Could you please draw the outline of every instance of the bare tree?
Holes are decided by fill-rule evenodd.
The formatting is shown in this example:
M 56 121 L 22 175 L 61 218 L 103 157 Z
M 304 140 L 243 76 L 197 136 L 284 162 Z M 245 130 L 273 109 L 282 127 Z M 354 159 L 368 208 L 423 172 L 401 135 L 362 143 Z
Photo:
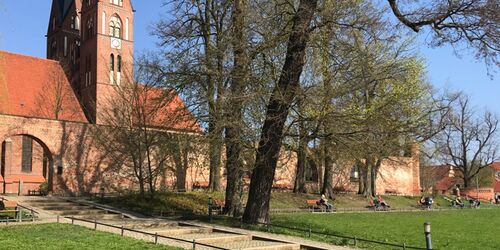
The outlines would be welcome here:
M 489 112 L 478 114 L 471 108 L 469 98 L 465 95 L 461 94 L 458 99 L 457 103 L 448 117 L 446 128 L 434 139 L 437 152 L 444 163 L 454 167 L 457 170 L 461 172 L 465 187 L 469 187 L 474 177 L 483 169 L 489 166 L 495 161 L 499 159 L 498 150 L 498 131 L 499 121 L 496 115 Z

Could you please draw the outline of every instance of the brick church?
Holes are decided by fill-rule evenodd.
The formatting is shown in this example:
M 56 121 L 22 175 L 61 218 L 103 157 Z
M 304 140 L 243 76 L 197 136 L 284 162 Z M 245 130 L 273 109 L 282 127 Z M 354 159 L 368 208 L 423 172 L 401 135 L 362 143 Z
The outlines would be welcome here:
M 75 194 L 98 191 L 102 188 L 111 189 L 120 186 L 127 188 L 127 176 L 119 171 L 119 166 L 112 166 L 111 161 L 102 149 L 98 148 L 91 133 L 94 128 L 106 125 L 105 115 L 110 108 L 109 100 L 115 97 L 117 91 L 133 79 L 134 24 L 134 11 L 131 0 L 53 0 L 47 32 L 47 59 L 43 59 L 0 51 L 0 128 L 1 156 L 0 193 L 14 193 L 25 194 L 30 190 L 37 190 L 42 183 L 47 183 L 49 192 L 56 194 Z M 170 124 L 154 124 L 164 129 L 200 132 L 198 125 L 177 121 Z M 186 109 L 180 97 L 176 96 L 166 105 L 164 116 L 169 116 L 169 110 Z M 154 92 L 158 95 L 161 90 L 155 88 Z M 161 123 L 157 120 L 151 123 Z
M 132 181 L 130 175 L 122 172 L 120 164 L 110 156 L 106 149 L 96 143 L 93 131 L 102 126 L 109 126 L 106 117 L 114 107 L 109 100 L 117 99 L 116 93 L 134 79 L 133 69 L 134 33 L 134 11 L 131 0 L 53 0 L 47 32 L 47 59 L 43 59 L 0 51 L 0 193 L 25 194 L 30 190 L 37 190 L 42 183 L 46 183 L 51 194 L 75 195 L 103 190 L 107 191 L 137 189 L 137 184 Z M 418 194 L 420 191 L 418 149 L 409 157 L 390 158 L 383 162 L 377 183 L 378 193 Z M 174 96 L 167 104 L 160 115 L 149 121 L 149 125 L 167 131 L 181 131 L 200 135 L 201 129 L 194 119 L 190 116 L 184 120 L 174 119 L 161 119 L 157 117 L 176 117 L 180 110 L 189 113 L 179 96 Z M 184 181 L 181 186 L 188 189 L 194 186 L 206 186 L 208 179 L 208 164 L 204 156 L 199 156 L 184 169 Z M 273 187 L 292 188 L 295 175 L 296 153 L 290 151 L 282 152 Z M 356 170 L 350 166 L 338 168 L 334 174 L 336 190 L 355 191 L 358 178 Z M 316 191 L 322 182 L 323 171 L 320 165 L 309 170 L 308 181 Z M 171 171 L 163 174 L 161 182 L 171 187 L 179 174 Z M 153 93 L 147 97 L 161 95 L 161 89 L 153 89 Z

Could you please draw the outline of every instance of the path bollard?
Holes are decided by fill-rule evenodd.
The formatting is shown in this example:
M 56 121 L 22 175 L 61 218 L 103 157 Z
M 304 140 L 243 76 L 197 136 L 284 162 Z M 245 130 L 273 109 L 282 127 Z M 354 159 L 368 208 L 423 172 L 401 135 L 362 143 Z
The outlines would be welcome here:
M 158 244 L 158 234 L 159 233 L 155 232 L 155 236 L 154 243 L 155 245 Z
M 432 250 L 432 246 L 431 231 L 431 224 L 429 222 L 425 222 L 424 225 L 424 232 L 426 243 L 426 250 Z
M 197 249 L 196 248 L 196 241 L 197 240 L 193 239 L 193 250 Z
M 74 223 L 74 219 L 75 218 L 71 217 L 71 222 L 72 226 Z
M 122 224 L 121 229 L 121 235 L 123 238 L 124 234 L 124 227 Z

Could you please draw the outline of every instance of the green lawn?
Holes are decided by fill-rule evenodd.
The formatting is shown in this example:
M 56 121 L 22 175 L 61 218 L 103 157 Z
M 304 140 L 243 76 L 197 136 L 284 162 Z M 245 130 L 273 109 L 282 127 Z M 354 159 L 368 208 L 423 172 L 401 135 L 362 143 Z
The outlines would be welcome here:
M 87 249 L 91 250 L 100 249 L 154 249 L 180 249 L 161 245 L 156 245 L 143 241 L 104 232 L 95 231 L 79 226 L 64 224 L 39 224 L 37 225 L 27 225 L 0 227 L 0 249 L 48 249 Z
M 405 243 L 412 246 L 425 247 L 425 243 L 423 231 L 423 223 L 427 221 L 431 223 L 432 229 L 433 247 L 437 249 L 500 249 L 500 235 L 499 231 L 500 219 L 500 209 L 462 209 L 458 210 L 386 213 L 382 212 L 376 213 L 356 213 L 334 214 L 304 213 L 272 215 L 272 224 L 311 229 L 315 231 L 320 231 L 343 235 L 395 243 Z M 313 239 L 330 242 L 336 244 L 347 243 L 339 238 L 313 235 Z M 273 232 L 280 232 L 304 237 L 307 233 L 282 229 L 273 228 Z M 362 247 L 373 249 L 391 249 L 386 246 L 362 244 Z

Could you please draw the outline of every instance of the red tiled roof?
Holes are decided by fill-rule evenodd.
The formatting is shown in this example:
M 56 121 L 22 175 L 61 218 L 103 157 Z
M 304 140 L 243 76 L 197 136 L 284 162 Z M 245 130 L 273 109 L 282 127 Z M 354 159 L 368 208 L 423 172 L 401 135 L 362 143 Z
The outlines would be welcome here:
M 445 177 L 444 177 L 435 184 L 435 189 L 445 191 L 451 189 L 454 185 L 460 181 L 460 178 L 456 177 L 451 177 L 447 176 Z
M 146 124 L 150 126 L 180 130 L 187 130 L 197 132 L 201 132 L 202 130 L 198 122 L 188 109 L 180 97 L 174 92 L 158 88 L 140 86 L 139 93 L 140 91 L 140 105 L 144 106 L 147 113 L 146 118 L 147 119 Z
M 500 162 L 494 162 L 491 164 L 491 168 L 495 170 L 496 171 L 500 171 Z
M 500 181 L 498 180 L 496 180 L 495 183 L 494 188 L 494 192 L 496 193 L 500 192 Z
M 62 67 L 59 62 L 51 60 L 43 59 L 0 51 L 0 113 L 5 114 L 41 118 L 62 120 L 80 122 L 87 122 L 87 120 Z

